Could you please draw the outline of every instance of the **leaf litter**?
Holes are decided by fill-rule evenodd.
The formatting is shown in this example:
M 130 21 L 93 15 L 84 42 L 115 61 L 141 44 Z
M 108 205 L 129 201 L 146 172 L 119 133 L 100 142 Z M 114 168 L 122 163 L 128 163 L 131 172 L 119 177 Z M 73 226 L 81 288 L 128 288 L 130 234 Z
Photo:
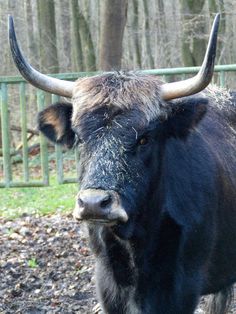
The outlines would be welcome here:
M 101 310 L 95 295 L 94 264 L 94 258 L 88 246 L 83 225 L 74 221 L 71 215 L 66 215 L 55 214 L 46 216 L 25 215 L 13 220 L 9 220 L 0 218 L 0 314 L 16 314 L 20 313 L 25 314 L 52 314 L 61 313 L 70 314 L 74 313 L 89 314 L 102 314 Z M 200 305 L 194 314 L 205 314 L 204 308 L 207 298 L 202 298 Z M 235 299 L 232 308 L 229 313 L 236 313 L 236 301 Z

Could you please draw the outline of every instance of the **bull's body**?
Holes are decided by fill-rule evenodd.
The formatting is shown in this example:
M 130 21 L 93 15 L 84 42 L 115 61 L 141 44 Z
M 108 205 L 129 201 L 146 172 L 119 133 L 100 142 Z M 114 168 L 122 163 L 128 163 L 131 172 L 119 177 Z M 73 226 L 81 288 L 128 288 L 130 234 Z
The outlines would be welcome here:
M 124 142 L 131 141 L 123 136 L 134 137 L 131 129 L 140 130 L 138 115 L 142 120 L 142 114 L 136 106 L 131 125 L 128 117 L 131 112 L 116 114 L 106 131 L 107 125 L 99 111 L 90 113 L 80 118 L 78 131 L 85 143 L 91 141 L 89 149 L 91 156 L 85 153 L 86 166 L 81 176 L 82 189 L 113 189 L 118 191 L 126 203 L 131 198 L 132 224 L 110 227 L 93 224 L 89 224 L 90 241 L 96 257 L 96 265 L 98 294 L 105 313 L 137 313 L 141 314 L 154 313 L 178 313 L 185 314 L 193 313 L 200 295 L 218 292 L 227 288 L 236 280 L 236 164 L 236 107 L 230 95 L 216 90 L 184 100 L 187 107 L 184 111 L 193 106 L 188 112 L 181 114 L 181 120 L 177 117 L 172 117 L 173 121 L 169 125 L 164 122 L 156 125 L 158 141 L 146 146 L 141 164 L 137 160 L 134 168 L 132 154 L 127 147 L 127 157 L 122 156 L 115 144 L 120 142 L 120 129 L 127 127 L 131 133 L 122 132 Z M 117 174 L 122 171 L 116 161 L 125 159 L 128 169 L 132 168 L 131 180 L 138 182 L 136 186 L 131 186 L 126 178 L 120 179 Z M 193 130 L 188 130 L 191 112 L 196 116 L 202 115 Z M 166 135 L 173 122 L 176 134 Z M 113 138 L 110 143 L 111 151 L 106 143 L 106 138 Z M 94 126 L 91 122 L 92 116 L 96 122 Z M 97 146 L 98 138 L 103 138 Z M 95 134 L 89 139 L 90 134 Z M 83 143 L 81 150 L 83 155 Z
M 104 313 L 129 314 L 188 314 L 193 313 L 201 295 L 226 291 L 236 280 L 236 136 L 236 109 L 233 96 L 223 90 L 211 89 L 194 96 L 168 103 L 163 103 L 155 96 L 161 83 L 156 78 L 140 75 L 115 73 L 92 78 L 86 78 L 79 82 L 78 94 L 75 93 L 73 112 L 68 113 L 70 106 L 58 104 L 46 109 L 39 117 L 40 129 L 54 141 L 56 133 L 72 115 L 72 128 L 68 125 L 64 136 L 56 140 L 61 143 L 70 142 L 68 138 L 74 140 L 74 133 L 79 137 L 79 147 L 81 154 L 81 193 L 88 191 L 93 194 L 97 191 L 115 191 L 120 199 L 120 206 L 124 208 L 129 218 L 127 222 L 115 224 L 102 220 L 102 206 L 98 212 L 90 206 L 82 205 L 74 211 L 76 216 L 83 206 L 84 211 L 81 218 L 91 221 L 88 225 L 91 246 L 96 257 L 97 289 Z M 59 113 L 54 125 L 49 124 L 55 112 Z M 145 145 L 140 144 L 139 137 L 147 139 Z M 147 86 L 140 93 L 139 86 Z M 212 313 L 224 313 L 221 309 Z M 132 87 L 134 94 L 128 94 Z M 126 95 L 126 103 L 121 101 Z M 69 115 L 66 119 L 63 110 Z M 59 133 L 63 134 L 63 128 Z

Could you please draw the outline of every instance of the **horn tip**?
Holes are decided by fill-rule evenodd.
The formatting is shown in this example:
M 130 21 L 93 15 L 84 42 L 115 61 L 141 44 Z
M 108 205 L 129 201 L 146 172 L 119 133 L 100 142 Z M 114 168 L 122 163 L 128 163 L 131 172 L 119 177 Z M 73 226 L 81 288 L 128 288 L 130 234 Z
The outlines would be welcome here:
M 14 30 L 14 20 L 12 16 L 10 15 L 8 15 L 8 29 L 9 37 L 10 39 L 12 35 L 15 31 Z
M 218 12 L 215 16 L 214 21 L 214 23 L 216 26 L 218 28 L 221 16 L 220 12 L 219 14 Z
M 14 21 L 12 15 L 8 15 L 8 23 L 10 29 L 14 24 Z

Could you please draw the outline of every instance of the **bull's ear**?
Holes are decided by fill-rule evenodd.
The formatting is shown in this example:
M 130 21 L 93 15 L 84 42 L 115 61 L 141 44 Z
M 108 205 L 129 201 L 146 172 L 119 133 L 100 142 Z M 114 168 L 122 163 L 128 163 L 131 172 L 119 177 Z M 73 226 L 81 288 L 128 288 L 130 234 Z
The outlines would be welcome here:
M 198 123 L 202 120 L 207 110 L 208 101 L 206 98 L 192 97 L 186 97 L 186 99 L 180 100 L 176 103 L 173 102 L 172 105 L 173 110 L 171 112 L 168 118 L 164 123 L 164 129 L 167 136 L 171 136 L 179 138 L 186 138 L 190 132 L 192 130 L 197 127 Z
M 75 139 L 75 134 L 71 127 L 72 104 L 68 103 L 57 103 L 48 107 L 42 111 L 38 115 L 38 127 L 41 132 L 50 140 L 55 143 L 65 145 L 70 148 L 73 146 Z

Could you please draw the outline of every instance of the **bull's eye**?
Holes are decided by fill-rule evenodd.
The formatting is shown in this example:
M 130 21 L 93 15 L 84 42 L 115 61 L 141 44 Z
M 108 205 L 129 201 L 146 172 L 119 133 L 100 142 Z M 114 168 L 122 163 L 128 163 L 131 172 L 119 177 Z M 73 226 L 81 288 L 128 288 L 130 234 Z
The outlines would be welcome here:
M 138 144 L 139 145 L 146 145 L 148 142 L 148 138 L 144 136 L 143 137 L 139 139 Z

